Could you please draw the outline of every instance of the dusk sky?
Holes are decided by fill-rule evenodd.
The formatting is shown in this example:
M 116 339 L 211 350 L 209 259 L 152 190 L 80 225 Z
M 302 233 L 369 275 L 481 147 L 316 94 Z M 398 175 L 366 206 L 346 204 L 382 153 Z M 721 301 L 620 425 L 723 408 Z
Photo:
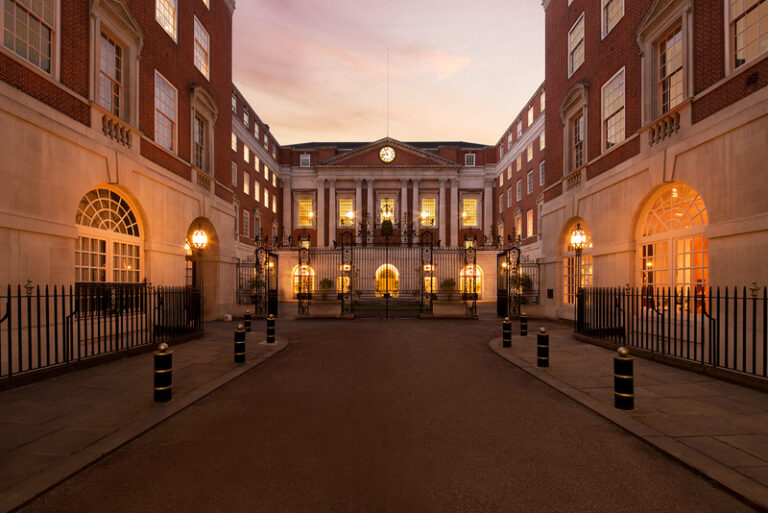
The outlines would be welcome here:
M 460 140 L 494 145 L 544 78 L 544 12 L 539 0 L 396 0 L 382 1 L 360 0 L 238 0 L 234 18 L 234 82 L 282 145 L 315 141 L 372 141 L 387 135 L 387 47 L 390 51 L 390 136 L 403 141 Z

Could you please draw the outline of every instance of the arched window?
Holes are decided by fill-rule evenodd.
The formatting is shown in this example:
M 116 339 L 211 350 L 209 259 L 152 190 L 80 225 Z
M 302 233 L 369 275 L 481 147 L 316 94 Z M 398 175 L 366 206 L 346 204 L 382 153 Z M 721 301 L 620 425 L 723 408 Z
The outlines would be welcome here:
M 384 264 L 377 269 L 375 277 L 376 277 L 376 285 L 375 292 L 376 296 L 380 297 L 387 293 L 394 297 L 397 297 L 399 292 L 399 272 L 397 268 L 390 264 Z
M 79 204 L 76 216 L 76 223 L 79 235 L 75 251 L 75 273 L 77 282 L 108 282 L 137 283 L 141 280 L 142 257 L 142 247 L 138 220 L 130 205 L 116 192 L 106 189 L 94 189 L 85 194 Z
M 577 269 L 577 261 L 575 249 L 571 246 L 570 239 L 571 235 L 577 226 L 577 222 L 573 222 L 565 233 L 565 242 L 563 252 L 563 302 L 566 304 L 575 304 L 578 288 L 591 286 L 593 281 L 593 260 L 591 252 L 593 246 L 592 241 L 591 232 L 584 221 L 580 220 L 578 223 L 586 236 L 586 241 L 580 259 L 580 269 Z
M 702 198 L 695 190 L 684 184 L 676 184 L 666 188 L 650 200 L 640 219 L 638 230 L 638 263 L 642 286 L 650 286 L 675 287 L 680 291 L 690 290 L 691 293 L 705 293 L 708 282 L 708 241 L 702 236 L 708 221 L 708 215 Z
M 460 272 L 459 279 L 460 292 L 465 293 L 477 293 L 478 295 L 482 295 L 482 281 L 483 273 L 481 268 L 476 265 L 466 265 Z
M 293 288 L 295 294 L 304 293 L 310 293 L 314 291 L 315 285 L 315 271 L 311 266 L 305 265 L 300 265 L 295 267 L 292 274 L 293 278 Z

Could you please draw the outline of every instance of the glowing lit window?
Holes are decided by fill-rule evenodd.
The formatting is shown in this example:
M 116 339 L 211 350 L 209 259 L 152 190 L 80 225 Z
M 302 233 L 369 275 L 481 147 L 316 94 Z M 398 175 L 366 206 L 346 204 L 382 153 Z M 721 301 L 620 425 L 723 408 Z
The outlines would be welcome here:
M 337 200 L 337 204 L 338 226 L 343 227 L 354 227 L 355 223 L 355 211 L 354 198 L 346 197 L 339 197 Z
M 293 290 L 295 294 L 302 293 L 310 293 L 314 291 L 315 287 L 315 270 L 310 266 L 302 265 L 296 267 L 293 272 Z
M 313 219 L 314 215 L 313 208 L 313 200 L 310 198 L 298 198 L 297 200 L 298 218 L 297 227 L 307 227 L 311 228 L 313 225 Z
M 482 294 L 482 271 L 479 266 L 471 265 L 467 265 L 460 271 L 459 280 L 459 291 L 462 293 L 473 293 Z
M 421 199 L 421 207 L 420 212 L 421 222 L 421 226 L 436 226 L 436 216 L 437 198 L 432 198 L 426 197 Z
M 232 131 L 231 138 L 231 146 L 232 150 L 236 152 L 238 147 L 237 137 L 235 133 L 233 132 Z
M 111 276 L 111 281 L 136 283 L 140 281 L 141 259 L 141 243 L 137 219 L 131 208 L 124 199 L 114 192 L 106 189 L 96 189 L 89 192 L 81 199 L 75 219 L 79 234 L 75 249 L 75 274 L 77 282 L 106 282 Z
M 245 172 L 243 174 L 243 190 L 244 194 L 249 195 L 250 193 L 250 177 L 249 173 Z
M 533 123 L 534 121 L 534 108 L 532 104 L 528 109 L 528 113 L 527 114 L 528 118 L 527 120 L 529 128 Z
M 268 209 L 269 201 L 269 191 L 268 191 L 265 186 L 264 193 L 264 201 L 265 207 L 267 207 Z
M 243 158 L 246 163 L 250 163 L 250 156 L 251 152 L 249 148 L 249 147 L 244 144 L 243 147 Z
M 526 233 L 526 237 L 532 237 L 534 234 L 534 210 L 528 210 L 526 214 L 526 226 L 527 230 Z
M 462 198 L 462 226 L 467 227 L 473 227 L 478 226 L 478 202 L 477 198 Z
M 545 132 L 543 132 L 540 134 L 539 141 L 539 145 L 540 151 L 545 149 L 546 145 L 546 141 Z
M 527 150 L 527 162 L 530 162 L 533 158 L 533 143 L 532 143 L 528 145 Z
M 511 164 L 510 164 L 507 169 L 507 180 L 511 180 L 512 178 L 513 168 Z
M 375 274 L 375 292 L 376 296 L 381 297 L 387 294 L 391 295 L 393 297 L 397 297 L 399 293 L 399 272 L 397 268 L 390 264 L 384 264 L 378 268 Z
M 156 0 L 156 20 L 171 37 L 176 41 L 177 39 L 177 0 Z
M 254 196 L 255 200 L 257 203 L 261 200 L 260 193 L 260 186 L 258 182 L 254 180 Z
M 209 78 L 210 58 L 210 39 L 209 35 L 200 22 L 195 16 L 194 19 L 194 64 L 206 78 Z
M 642 222 L 640 226 L 638 251 L 640 260 L 640 271 L 643 285 L 669 287 L 676 287 L 680 293 L 704 293 L 708 286 L 708 240 L 702 236 L 708 221 L 708 214 L 702 198 L 696 191 L 684 184 L 677 184 L 664 191 L 653 200 L 641 216 Z
M 545 111 L 546 103 L 546 98 L 545 91 L 542 91 L 540 98 L 540 112 L 544 112 Z
M 394 222 L 396 217 L 395 204 L 395 197 L 379 197 L 379 217 L 380 221 L 387 219 Z
M 3 37 L 4 45 L 21 57 L 47 73 L 51 73 L 53 39 L 54 27 L 54 0 L 38 0 L 30 2 L 29 0 L 4 0 L 4 22 Z
M 516 163 L 516 171 L 518 172 L 521 170 L 522 166 L 522 154 L 521 154 L 517 156 Z
M 499 177 L 499 185 L 500 187 L 503 186 L 504 182 L 504 173 L 501 173 Z

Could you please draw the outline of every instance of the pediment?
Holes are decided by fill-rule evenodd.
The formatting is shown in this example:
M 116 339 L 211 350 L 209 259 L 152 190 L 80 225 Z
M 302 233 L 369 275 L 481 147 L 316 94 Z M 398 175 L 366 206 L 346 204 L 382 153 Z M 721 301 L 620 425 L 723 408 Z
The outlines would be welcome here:
M 356 168 L 387 167 L 391 168 L 404 167 L 412 168 L 437 167 L 443 168 L 448 167 L 461 167 L 458 162 L 390 138 L 384 138 L 379 140 L 333 157 L 318 163 L 315 167 L 347 167 Z M 388 163 L 382 161 L 380 157 L 380 150 L 387 146 L 392 147 L 395 151 L 395 157 L 393 161 Z
M 639 23 L 636 33 L 638 43 L 642 50 L 644 41 L 651 32 L 660 24 L 666 24 L 667 18 L 673 16 L 677 13 L 691 8 L 691 0 L 654 0 Z
M 98 16 L 102 19 L 108 19 L 119 26 L 125 34 L 129 34 L 135 39 L 140 53 L 144 38 L 143 32 L 134 16 L 124 0 L 91 0 L 91 13 Z

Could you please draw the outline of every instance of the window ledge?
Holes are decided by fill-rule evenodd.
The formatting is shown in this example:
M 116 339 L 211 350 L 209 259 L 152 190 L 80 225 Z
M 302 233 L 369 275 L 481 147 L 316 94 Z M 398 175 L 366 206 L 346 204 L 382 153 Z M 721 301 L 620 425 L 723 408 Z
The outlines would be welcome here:
M 692 101 L 690 98 L 666 113 L 656 118 L 640 130 L 642 136 L 641 147 L 649 146 L 653 146 L 673 137 L 683 128 L 690 126 L 691 122 Z

